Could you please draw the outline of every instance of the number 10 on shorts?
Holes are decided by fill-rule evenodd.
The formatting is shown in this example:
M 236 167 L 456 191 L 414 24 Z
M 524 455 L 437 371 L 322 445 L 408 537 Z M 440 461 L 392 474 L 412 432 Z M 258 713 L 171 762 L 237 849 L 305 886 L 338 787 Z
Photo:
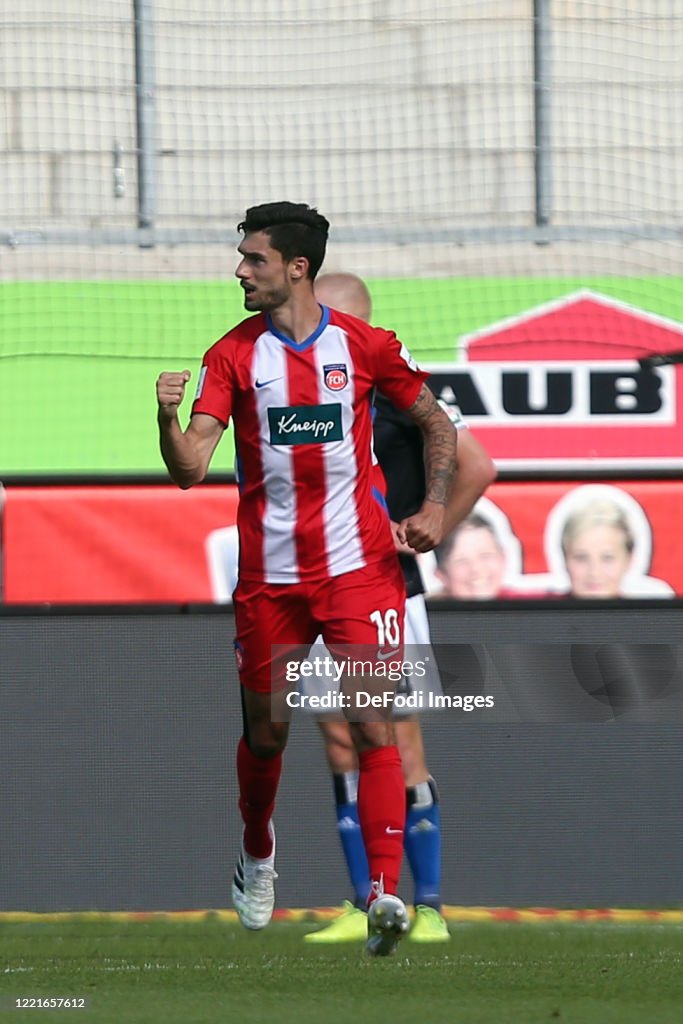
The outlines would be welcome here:
M 401 640 L 401 632 L 398 611 L 392 607 L 383 612 L 380 610 L 375 610 L 369 615 L 370 620 L 375 626 L 377 630 L 377 641 L 380 648 L 387 646 L 394 647 L 399 647 Z

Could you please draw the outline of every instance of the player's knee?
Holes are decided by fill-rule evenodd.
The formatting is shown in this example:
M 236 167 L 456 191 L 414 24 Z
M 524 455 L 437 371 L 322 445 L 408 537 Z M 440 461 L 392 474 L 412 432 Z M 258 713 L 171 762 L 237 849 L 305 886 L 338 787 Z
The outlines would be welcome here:
M 326 751 L 327 760 L 331 771 L 335 774 L 341 774 L 354 771 L 357 767 L 357 759 L 355 749 L 352 743 L 347 747 L 335 743 L 327 744 Z
M 249 746 L 252 754 L 257 758 L 261 760 L 267 760 L 275 757 L 282 752 L 284 748 L 284 744 L 274 739 L 269 739 L 261 742 L 256 742 L 252 741 Z
M 354 742 L 355 748 L 358 753 L 392 744 L 394 740 L 393 731 L 390 725 L 384 722 L 357 722 L 352 725 L 351 732 Z
M 341 774 L 354 771 L 357 767 L 357 758 L 354 744 L 349 726 L 345 723 L 327 723 L 321 726 L 325 744 L 325 751 L 328 764 L 333 774 Z
M 246 743 L 254 757 L 265 760 L 275 757 L 283 751 L 286 745 L 287 737 L 287 730 L 282 723 L 263 723 L 258 726 L 250 728 Z

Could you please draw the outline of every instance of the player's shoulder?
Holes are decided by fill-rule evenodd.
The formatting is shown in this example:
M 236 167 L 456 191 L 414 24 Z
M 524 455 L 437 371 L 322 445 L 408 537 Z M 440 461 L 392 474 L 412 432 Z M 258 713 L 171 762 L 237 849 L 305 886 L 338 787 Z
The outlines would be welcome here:
M 219 355 L 226 355 L 231 349 L 242 344 L 251 344 L 268 329 L 265 314 L 259 313 L 246 318 L 226 332 L 209 349 L 207 354 Z
M 378 339 L 391 333 L 382 328 L 369 324 L 364 320 L 350 314 L 329 307 L 329 324 L 335 327 L 339 327 L 352 337 L 356 337 L 363 340 L 370 339 Z
M 375 365 L 384 352 L 390 352 L 394 335 L 391 331 L 369 324 L 364 320 L 347 313 L 336 310 L 329 309 L 329 326 L 343 331 L 354 354 L 354 360 L 360 363 L 369 362 Z

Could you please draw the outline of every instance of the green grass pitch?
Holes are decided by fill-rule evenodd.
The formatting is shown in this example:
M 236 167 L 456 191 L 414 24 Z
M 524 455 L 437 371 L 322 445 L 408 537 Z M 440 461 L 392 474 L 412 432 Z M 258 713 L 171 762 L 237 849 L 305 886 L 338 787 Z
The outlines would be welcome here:
M 443 946 L 420 946 L 405 940 L 396 956 L 382 960 L 369 960 L 358 945 L 310 948 L 301 939 L 311 924 L 276 922 L 261 933 L 247 933 L 237 925 L 215 919 L 198 922 L 121 922 L 7 923 L 0 924 L 0 1020 L 76 1020 L 98 1024 L 208 1024 L 223 1022 L 251 1024 L 517 1024 L 680 1024 L 683 1002 L 683 929 L 677 926 L 608 924 L 453 924 L 451 944 Z M 16 996 L 84 996 L 89 1004 L 86 1010 L 12 1010 L 11 1003 Z

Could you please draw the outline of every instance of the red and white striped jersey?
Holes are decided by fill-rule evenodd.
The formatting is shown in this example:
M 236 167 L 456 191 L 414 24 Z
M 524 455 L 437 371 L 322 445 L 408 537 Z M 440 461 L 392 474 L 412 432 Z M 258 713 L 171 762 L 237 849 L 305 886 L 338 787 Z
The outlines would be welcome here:
M 234 422 L 240 497 L 238 516 L 241 579 L 280 583 L 308 582 L 352 571 L 387 557 L 394 549 L 386 511 L 373 491 L 371 402 L 375 385 L 401 409 L 412 405 L 426 376 L 393 333 L 367 325 L 363 320 L 323 307 L 320 325 L 307 340 L 299 345 L 277 331 L 268 316 L 261 314 L 246 319 L 213 345 L 205 355 L 192 412 L 211 415 L 227 426 L 230 416 Z

